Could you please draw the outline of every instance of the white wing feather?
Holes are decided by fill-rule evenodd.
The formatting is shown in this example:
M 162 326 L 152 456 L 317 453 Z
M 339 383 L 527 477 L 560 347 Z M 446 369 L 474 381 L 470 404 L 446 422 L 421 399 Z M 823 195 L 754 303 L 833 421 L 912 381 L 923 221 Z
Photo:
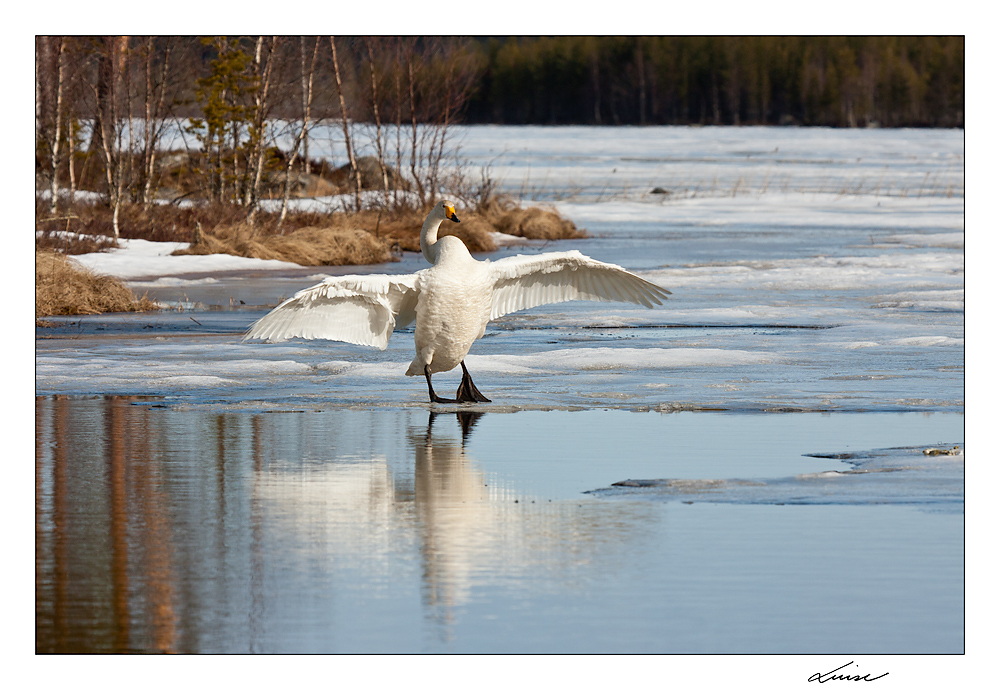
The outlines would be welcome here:
M 575 251 L 555 252 L 532 256 L 519 255 L 498 260 L 490 264 L 494 274 L 494 288 L 490 320 L 495 319 L 509 313 L 541 305 L 573 300 L 618 301 L 630 302 L 652 308 L 654 304 L 659 304 L 670 292 L 625 270 L 619 266 L 595 260 Z
M 275 342 L 294 337 L 306 339 L 328 339 L 386 349 L 393 328 L 402 328 L 415 321 L 418 289 L 416 274 L 398 276 L 382 275 L 352 275 L 327 278 L 324 282 L 298 292 L 251 326 L 243 340 L 257 339 Z

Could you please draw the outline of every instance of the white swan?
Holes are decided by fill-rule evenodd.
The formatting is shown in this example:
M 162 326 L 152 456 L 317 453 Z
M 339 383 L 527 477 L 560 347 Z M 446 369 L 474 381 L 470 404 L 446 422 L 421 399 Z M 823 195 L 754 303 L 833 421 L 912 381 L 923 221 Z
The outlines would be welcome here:
M 431 403 L 490 402 L 474 385 L 463 360 L 475 341 L 483 336 L 488 322 L 509 313 L 541 305 L 573 300 L 622 301 L 653 307 L 670 292 L 613 264 L 596 261 L 575 250 L 481 261 L 474 259 L 461 239 L 453 236 L 437 237 L 442 221 L 460 222 L 451 203 L 443 201 L 434 206 L 423 223 L 420 240 L 422 254 L 433 266 L 410 275 L 353 275 L 332 277 L 291 297 L 251 326 L 244 338 L 278 341 L 293 337 L 330 339 L 386 349 L 393 328 L 404 328 L 415 320 L 415 356 L 405 373 L 409 376 L 425 375 Z M 438 397 L 432 388 L 431 375 L 462 365 L 463 377 L 454 401 Z

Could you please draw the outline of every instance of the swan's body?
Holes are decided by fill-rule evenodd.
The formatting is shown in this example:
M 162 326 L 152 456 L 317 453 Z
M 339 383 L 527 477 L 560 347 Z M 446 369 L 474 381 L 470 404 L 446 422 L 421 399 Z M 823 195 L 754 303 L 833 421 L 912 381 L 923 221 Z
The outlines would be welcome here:
M 451 235 L 437 239 L 438 228 L 445 219 L 459 222 L 451 203 L 441 202 L 429 213 L 421 231 L 421 250 L 432 267 L 407 275 L 335 276 L 296 294 L 251 326 L 244 339 L 279 341 L 292 337 L 331 339 L 386 349 L 392 329 L 405 327 L 416 321 L 414 338 L 416 353 L 405 374 L 425 376 L 432 402 L 489 402 L 475 387 L 463 362 L 473 343 L 484 335 L 487 323 L 506 314 L 540 305 L 571 300 L 627 301 L 651 308 L 670 292 L 615 265 L 599 262 L 574 251 L 510 257 L 491 262 L 474 260 L 462 240 Z M 464 376 L 455 401 L 441 399 L 432 391 L 431 374 L 450 370 L 461 364 Z

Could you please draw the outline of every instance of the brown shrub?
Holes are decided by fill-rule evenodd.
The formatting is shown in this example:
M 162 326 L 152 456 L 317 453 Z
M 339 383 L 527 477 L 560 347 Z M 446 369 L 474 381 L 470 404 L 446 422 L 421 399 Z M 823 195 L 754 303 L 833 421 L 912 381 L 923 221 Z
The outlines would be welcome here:
M 360 229 L 344 229 L 311 227 L 300 229 L 287 236 L 266 236 L 261 243 L 265 249 L 274 252 L 274 257 L 308 266 L 317 265 L 361 265 L 382 263 L 395 260 L 390 250 L 388 242 Z
M 401 210 L 390 213 L 382 213 L 381 218 L 377 212 L 367 211 L 342 218 L 387 240 L 402 250 L 420 252 L 419 242 L 420 232 L 426 214 L 425 210 Z M 444 222 L 439 228 L 439 237 L 454 235 L 463 240 L 470 252 L 488 252 L 496 250 L 497 246 L 489 234 L 495 230 L 493 226 L 487 219 L 470 211 L 463 210 L 459 214 L 461 223 Z
M 457 224 L 453 223 L 442 224 L 439 236 L 454 235 L 463 240 L 470 252 L 488 252 L 495 251 L 497 246 L 491 235 L 495 230 L 493 225 L 484 217 L 467 212 L 463 212 L 460 216 L 461 222 Z M 419 231 L 417 236 L 418 252 L 419 250 Z
M 316 227 L 301 228 L 287 235 L 263 235 L 253 233 L 251 228 L 245 224 L 217 227 L 211 232 L 202 232 L 199 240 L 187 248 L 175 250 L 174 255 L 223 253 L 262 259 L 273 259 L 291 262 L 306 266 L 337 265 L 357 265 L 382 263 L 394 260 L 388 239 L 376 238 L 373 234 L 356 228 Z
M 119 225 L 121 238 L 165 242 L 192 242 L 198 225 L 208 229 L 226 225 L 235 225 L 246 221 L 246 208 L 230 204 L 198 204 L 184 207 L 167 204 L 156 204 L 147 210 L 139 204 L 124 204 L 120 210 Z M 80 200 L 72 205 L 62 204 L 58 216 L 54 219 L 48 217 L 48 207 L 44 200 L 36 200 L 36 247 L 56 249 L 65 254 L 77 254 L 103 250 L 114 246 L 112 210 L 99 202 Z M 288 214 L 283 225 L 286 232 L 302 227 L 325 224 L 328 215 L 314 212 L 296 212 Z M 258 227 L 273 228 L 277 223 L 278 213 L 262 211 L 258 214 Z
M 52 251 L 36 250 L 36 301 L 35 310 L 36 320 L 43 316 L 91 314 L 111 312 L 124 312 L 152 310 L 159 308 L 144 296 L 137 300 L 134 294 L 120 281 L 114 277 L 95 274 L 63 255 Z
M 577 228 L 573 222 L 562 217 L 554 211 L 537 207 L 531 207 L 526 209 L 517 208 L 507 209 L 498 208 L 493 212 L 497 214 L 491 221 L 499 232 L 529 239 L 543 239 L 547 240 L 568 239 L 574 239 L 587 237 L 587 233 Z

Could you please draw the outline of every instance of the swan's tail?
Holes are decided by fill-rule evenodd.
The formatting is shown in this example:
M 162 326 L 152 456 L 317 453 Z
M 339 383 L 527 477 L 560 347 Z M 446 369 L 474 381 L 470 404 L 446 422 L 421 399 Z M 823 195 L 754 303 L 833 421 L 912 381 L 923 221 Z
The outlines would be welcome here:
M 423 363 L 419 361 L 419 356 L 413 359 L 405 373 L 406 376 L 412 376 L 423 375 Z

